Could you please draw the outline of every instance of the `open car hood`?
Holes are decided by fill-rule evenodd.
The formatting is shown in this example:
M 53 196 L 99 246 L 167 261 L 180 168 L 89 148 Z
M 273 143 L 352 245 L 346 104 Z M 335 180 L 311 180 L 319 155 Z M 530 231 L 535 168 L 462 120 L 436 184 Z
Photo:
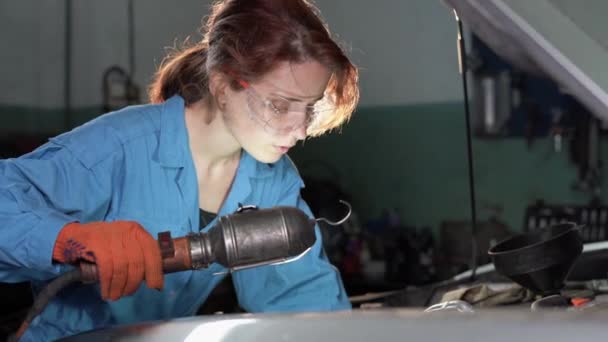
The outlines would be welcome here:
M 608 0 L 590 0 L 582 2 L 562 0 L 442 0 L 445 4 L 454 9 L 463 24 L 467 27 L 497 54 L 510 63 L 521 70 L 546 76 L 556 82 L 564 92 L 572 95 L 591 112 L 602 121 L 608 121 L 608 27 L 605 23 L 605 15 L 608 11 Z

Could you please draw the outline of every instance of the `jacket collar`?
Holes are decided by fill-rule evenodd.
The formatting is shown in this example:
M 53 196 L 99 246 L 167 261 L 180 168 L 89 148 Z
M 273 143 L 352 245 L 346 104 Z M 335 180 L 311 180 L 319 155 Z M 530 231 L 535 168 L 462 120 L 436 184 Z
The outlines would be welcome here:
M 160 118 L 158 157 L 161 165 L 166 167 L 183 168 L 191 158 L 187 131 L 185 121 L 185 103 L 182 97 L 178 95 L 174 95 L 162 104 Z M 272 176 L 274 165 L 259 162 L 254 159 L 250 154 L 243 150 L 239 164 L 238 174 L 243 174 L 249 176 L 249 178 L 264 178 Z
M 159 135 L 159 144 L 158 153 L 159 161 L 162 166 L 179 168 L 185 166 L 186 157 L 189 150 L 185 120 L 185 104 L 183 99 L 180 95 L 175 95 L 163 103 L 161 107 Z

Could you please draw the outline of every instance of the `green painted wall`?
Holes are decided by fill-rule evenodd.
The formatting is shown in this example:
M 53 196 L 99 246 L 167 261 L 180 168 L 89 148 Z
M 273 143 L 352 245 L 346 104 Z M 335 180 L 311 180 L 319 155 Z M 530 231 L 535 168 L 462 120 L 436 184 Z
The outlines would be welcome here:
M 37 108 L 22 106 L 14 106 L 0 105 L 0 134 L 11 134 L 15 133 L 22 134 L 49 134 L 53 135 L 61 132 L 66 131 L 66 123 L 65 110 L 61 108 L 54 109 L 44 108 Z M 70 112 L 69 127 L 75 127 L 94 118 L 103 112 L 101 106 L 92 107 L 76 108 Z
M 429 226 L 436 230 L 442 220 L 466 220 L 470 218 L 464 109 L 462 103 L 446 103 L 410 106 L 359 108 L 349 123 L 340 131 L 310 140 L 290 153 L 303 174 L 327 178 L 329 174 L 326 169 L 311 162 L 318 160 L 328 163 L 337 170 L 340 185 L 353 195 L 356 208 L 363 220 L 376 217 L 386 208 L 397 208 L 406 224 L 418 226 Z M 524 210 L 527 205 L 541 198 L 552 204 L 582 204 L 588 202 L 589 197 L 570 188 L 577 175 L 577 168 L 570 162 L 566 145 L 561 153 L 553 152 L 552 140 L 548 138 L 536 140 L 530 148 L 523 139 L 511 138 L 496 140 L 473 140 L 478 217 L 483 220 L 493 213 L 487 206 L 500 206 L 503 210 L 499 217 L 515 231 L 522 230 Z

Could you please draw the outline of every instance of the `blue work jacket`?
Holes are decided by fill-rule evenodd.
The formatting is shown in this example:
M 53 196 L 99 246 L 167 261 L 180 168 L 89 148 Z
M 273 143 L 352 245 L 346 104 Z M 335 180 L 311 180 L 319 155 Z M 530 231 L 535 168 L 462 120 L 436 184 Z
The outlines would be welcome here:
M 184 115 L 184 100 L 176 95 L 162 104 L 133 106 L 101 116 L 69 132 L 53 138 L 35 151 L 14 159 L 0 160 L 0 282 L 32 281 L 34 290 L 39 291 L 49 280 L 70 269 L 70 265 L 57 265 L 52 262 L 52 252 L 57 235 L 64 225 L 70 222 L 129 220 L 137 221 L 154 236 L 167 229 L 176 237 L 199 231 L 198 184 L 194 165 L 189 147 Z M 33 322 L 22 341 L 50 340 L 105 326 L 180 317 L 193 315 L 224 276 L 216 274 L 226 270 L 217 263 L 206 269 L 165 275 L 163 291 L 151 290 L 143 284 L 134 295 L 111 302 L 102 300 L 98 285 L 76 285 L 60 293 Z M 317 241 L 309 253 L 294 262 L 233 272 L 233 280 L 240 305 L 249 312 L 318 311 L 349 309 L 350 305 L 338 272 L 328 261 L 322 248 L 321 237 L 317 227 Z M 272 165 L 258 162 L 243 150 L 234 182 L 218 216 L 234 213 L 240 203 L 265 208 L 279 205 L 296 206 L 312 217 L 311 211 L 299 195 L 303 181 L 286 155 Z M 205 229 L 213 227 L 214 220 Z

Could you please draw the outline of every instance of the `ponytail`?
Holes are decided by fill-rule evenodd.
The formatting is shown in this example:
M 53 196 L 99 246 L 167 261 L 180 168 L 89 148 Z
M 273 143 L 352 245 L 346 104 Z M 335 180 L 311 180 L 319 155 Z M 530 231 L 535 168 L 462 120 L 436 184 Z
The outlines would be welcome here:
M 180 95 L 184 100 L 187 105 L 191 104 L 205 98 L 208 94 L 208 73 L 206 65 L 208 49 L 207 44 L 200 43 L 167 56 L 156 73 L 148 91 L 151 103 L 160 103 L 165 101 L 175 95 Z

